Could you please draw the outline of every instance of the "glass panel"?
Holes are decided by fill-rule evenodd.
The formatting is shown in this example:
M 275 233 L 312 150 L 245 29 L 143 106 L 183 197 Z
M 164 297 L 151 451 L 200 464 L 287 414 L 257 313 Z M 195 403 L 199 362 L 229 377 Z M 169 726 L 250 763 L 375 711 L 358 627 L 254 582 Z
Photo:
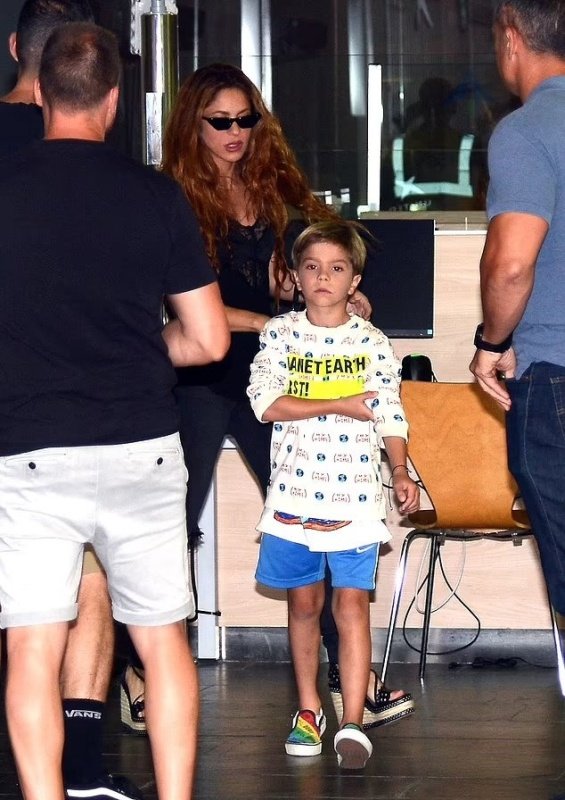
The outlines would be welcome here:
M 495 123 L 514 106 L 497 75 L 491 37 L 492 3 L 486 0 L 307 0 L 265 0 L 256 4 L 270 20 L 270 41 L 255 56 L 262 68 L 254 74 L 272 74 L 272 106 L 313 187 L 342 210 L 343 215 L 356 217 L 358 206 L 367 205 L 368 122 L 366 101 L 368 64 L 382 64 L 383 109 L 380 208 L 386 210 L 483 209 L 488 178 L 486 171 L 486 146 Z M 179 11 L 181 80 L 198 65 L 220 60 L 241 65 L 241 3 L 234 0 L 178 0 Z
M 181 80 L 189 75 L 196 67 L 219 61 L 240 65 L 241 59 L 241 12 L 240 3 L 235 0 L 197 0 L 177 0 L 179 16 L 179 68 Z
M 381 208 L 396 210 L 436 210 L 483 209 L 488 181 L 486 150 L 490 135 L 499 119 L 512 108 L 512 102 L 501 89 L 493 64 L 484 55 L 482 63 L 475 63 L 471 71 L 467 63 L 432 64 L 403 62 L 402 67 L 390 65 L 383 71 L 383 97 L 384 109 L 382 139 Z
M 354 72 L 361 79 L 352 85 L 348 41 L 348 2 L 309 2 L 306 6 L 302 0 L 289 0 L 283 3 L 271 0 L 273 71 L 273 108 L 280 118 L 285 132 L 310 180 L 311 186 L 340 208 L 344 216 L 355 216 L 357 205 L 366 193 L 366 77 L 367 59 L 363 52 L 364 45 L 359 41 Z M 357 100 L 358 106 L 352 110 L 351 99 Z
M 497 75 L 492 44 L 492 4 L 484 0 L 394 2 L 372 3 L 375 50 L 383 67 L 383 115 L 380 208 L 407 211 L 483 209 L 488 181 L 486 155 L 488 139 L 496 122 L 507 110 L 508 96 Z

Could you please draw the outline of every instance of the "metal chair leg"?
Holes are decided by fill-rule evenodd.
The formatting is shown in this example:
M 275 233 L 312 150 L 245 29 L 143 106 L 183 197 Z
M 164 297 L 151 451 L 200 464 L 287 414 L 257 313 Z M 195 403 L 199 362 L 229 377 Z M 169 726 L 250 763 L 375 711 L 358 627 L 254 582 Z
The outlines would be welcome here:
M 411 531 L 405 538 L 402 546 L 401 553 L 396 573 L 395 582 L 395 586 L 384 653 L 380 676 L 384 684 L 388 668 L 393 640 L 405 578 L 408 554 L 410 546 L 413 540 L 422 535 L 419 531 Z
M 419 666 L 419 677 L 423 682 L 427 660 L 427 652 L 433 602 L 433 593 L 435 574 L 435 569 L 441 543 L 439 534 L 429 531 L 413 530 L 406 536 L 402 546 L 399 562 L 396 572 L 394 592 L 381 671 L 381 679 L 385 682 L 391 654 L 393 640 L 406 574 L 408 554 L 412 542 L 417 538 L 430 538 L 430 552 L 426 594 Z M 552 624 L 552 629 L 556 651 L 559 685 L 562 696 L 565 697 L 565 656 L 556 615 L 548 595 L 548 602 Z
M 426 596 L 424 612 L 419 667 L 419 676 L 421 681 L 423 681 L 425 672 L 427 656 L 427 651 L 431 619 L 436 562 L 438 557 L 440 544 L 438 536 L 434 534 L 430 536 L 430 549 Z
M 558 626 L 556 614 L 553 608 L 550 597 L 548 597 L 550 613 L 551 615 L 553 633 L 556 651 L 559 683 L 562 696 L 565 697 L 565 660 L 562 647 L 560 630 Z

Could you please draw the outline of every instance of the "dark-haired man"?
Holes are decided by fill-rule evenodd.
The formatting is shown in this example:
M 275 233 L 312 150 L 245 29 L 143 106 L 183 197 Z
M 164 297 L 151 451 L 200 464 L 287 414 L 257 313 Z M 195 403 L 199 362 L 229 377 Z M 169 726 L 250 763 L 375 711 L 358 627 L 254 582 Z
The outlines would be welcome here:
M 35 103 L 33 93 L 33 85 L 38 73 L 40 60 L 44 45 L 51 33 L 60 25 L 77 21 L 94 21 L 93 12 L 88 0 L 26 0 L 18 16 L 17 29 L 9 36 L 9 49 L 12 56 L 18 64 L 18 73 L 17 82 L 10 92 L 0 99 L 0 156 L 5 154 L 43 136 L 43 121 L 40 109 Z
M 82 577 L 78 598 L 78 617 L 71 627 L 62 669 L 61 684 L 65 730 L 65 746 L 63 760 L 63 772 L 66 791 L 70 798 L 88 797 L 92 799 L 118 796 L 138 800 L 142 793 L 123 776 L 106 774 L 102 762 L 104 713 L 113 662 L 114 630 L 105 576 L 91 548 L 85 552 Z M 34 84 L 38 76 L 40 61 L 44 46 L 51 33 L 63 24 L 80 21 L 94 22 L 89 0 L 26 0 L 19 13 L 16 31 L 9 36 L 9 51 L 18 65 L 17 82 L 11 91 L 0 100 L 0 158 L 43 137 L 44 130 L 42 113 L 34 98 Z
M 490 182 L 487 201 L 489 226 L 481 263 L 481 286 L 484 320 L 475 337 L 477 351 L 470 367 L 482 387 L 506 409 L 510 468 L 517 480 L 538 542 L 542 566 L 554 608 L 565 614 L 565 318 L 565 150 L 562 139 L 565 128 L 565 4 L 560 0 L 503 0 L 495 11 L 494 37 L 497 63 L 502 78 L 509 90 L 520 98 L 524 105 L 500 121 L 489 142 Z
M 197 364 L 222 358 L 229 345 L 229 331 L 215 277 L 206 257 L 196 221 L 179 187 L 163 175 L 133 162 L 107 147 L 103 140 L 114 119 L 118 97 L 119 59 L 115 37 L 95 25 L 71 23 L 58 28 L 49 38 L 42 55 L 36 98 L 43 106 L 46 138 L 0 162 L 0 238 L 3 254 L 0 278 L 0 353 L 4 378 L 0 390 L 0 622 L 7 629 L 8 667 L 6 706 L 10 735 L 25 800 L 62 800 L 63 784 L 60 769 L 63 736 L 58 679 L 70 622 L 74 619 L 84 543 L 92 542 L 107 572 L 114 617 L 127 625 L 146 669 L 148 726 L 160 800 L 190 797 L 196 751 L 197 683 L 182 621 L 194 608 L 188 582 L 184 502 L 186 474 L 177 432 L 173 365 Z M 165 293 L 178 317 L 161 331 L 160 306 Z

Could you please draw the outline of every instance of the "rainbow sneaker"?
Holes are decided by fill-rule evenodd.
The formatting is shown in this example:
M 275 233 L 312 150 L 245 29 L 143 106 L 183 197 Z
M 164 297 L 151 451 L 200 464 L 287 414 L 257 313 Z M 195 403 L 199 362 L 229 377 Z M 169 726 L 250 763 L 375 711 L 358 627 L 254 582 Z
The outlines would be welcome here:
M 312 711 L 307 709 L 298 711 L 295 715 L 292 723 L 293 727 L 285 743 L 285 750 L 288 755 L 299 756 L 311 756 L 320 755 L 322 750 L 322 744 L 321 739 L 326 727 L 326 719 L 322 710 L 317 715 Z

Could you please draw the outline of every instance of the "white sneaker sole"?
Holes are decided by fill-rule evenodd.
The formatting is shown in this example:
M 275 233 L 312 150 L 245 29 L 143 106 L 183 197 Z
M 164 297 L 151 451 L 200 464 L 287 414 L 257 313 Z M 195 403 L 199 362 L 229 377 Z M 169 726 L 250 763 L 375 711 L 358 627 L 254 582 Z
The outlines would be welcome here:
M 89 800 L 89 798 L 108 798 L 111 800 L 131 800 L 127 794 L 105 787 L 101 787 L 97 788 L 80 789 L 74 788 L 66 789 L 66 795 L 70 798 L 76 798 L 85 800 Z
M 338 765 L 343 769 L 363 769 L 372 754 L 373 748 L 371 743 L 367 736 L 361 731 L 353 728 L 344 728 L 335 735 L 334 742 L 334 748 L 337 754 Z
M 303 757 L 307 757 L 320 755 L 322 751 L 322 742 L 316 745 L 302 745 L 285 743 L 285 750 L 287 755 Z

